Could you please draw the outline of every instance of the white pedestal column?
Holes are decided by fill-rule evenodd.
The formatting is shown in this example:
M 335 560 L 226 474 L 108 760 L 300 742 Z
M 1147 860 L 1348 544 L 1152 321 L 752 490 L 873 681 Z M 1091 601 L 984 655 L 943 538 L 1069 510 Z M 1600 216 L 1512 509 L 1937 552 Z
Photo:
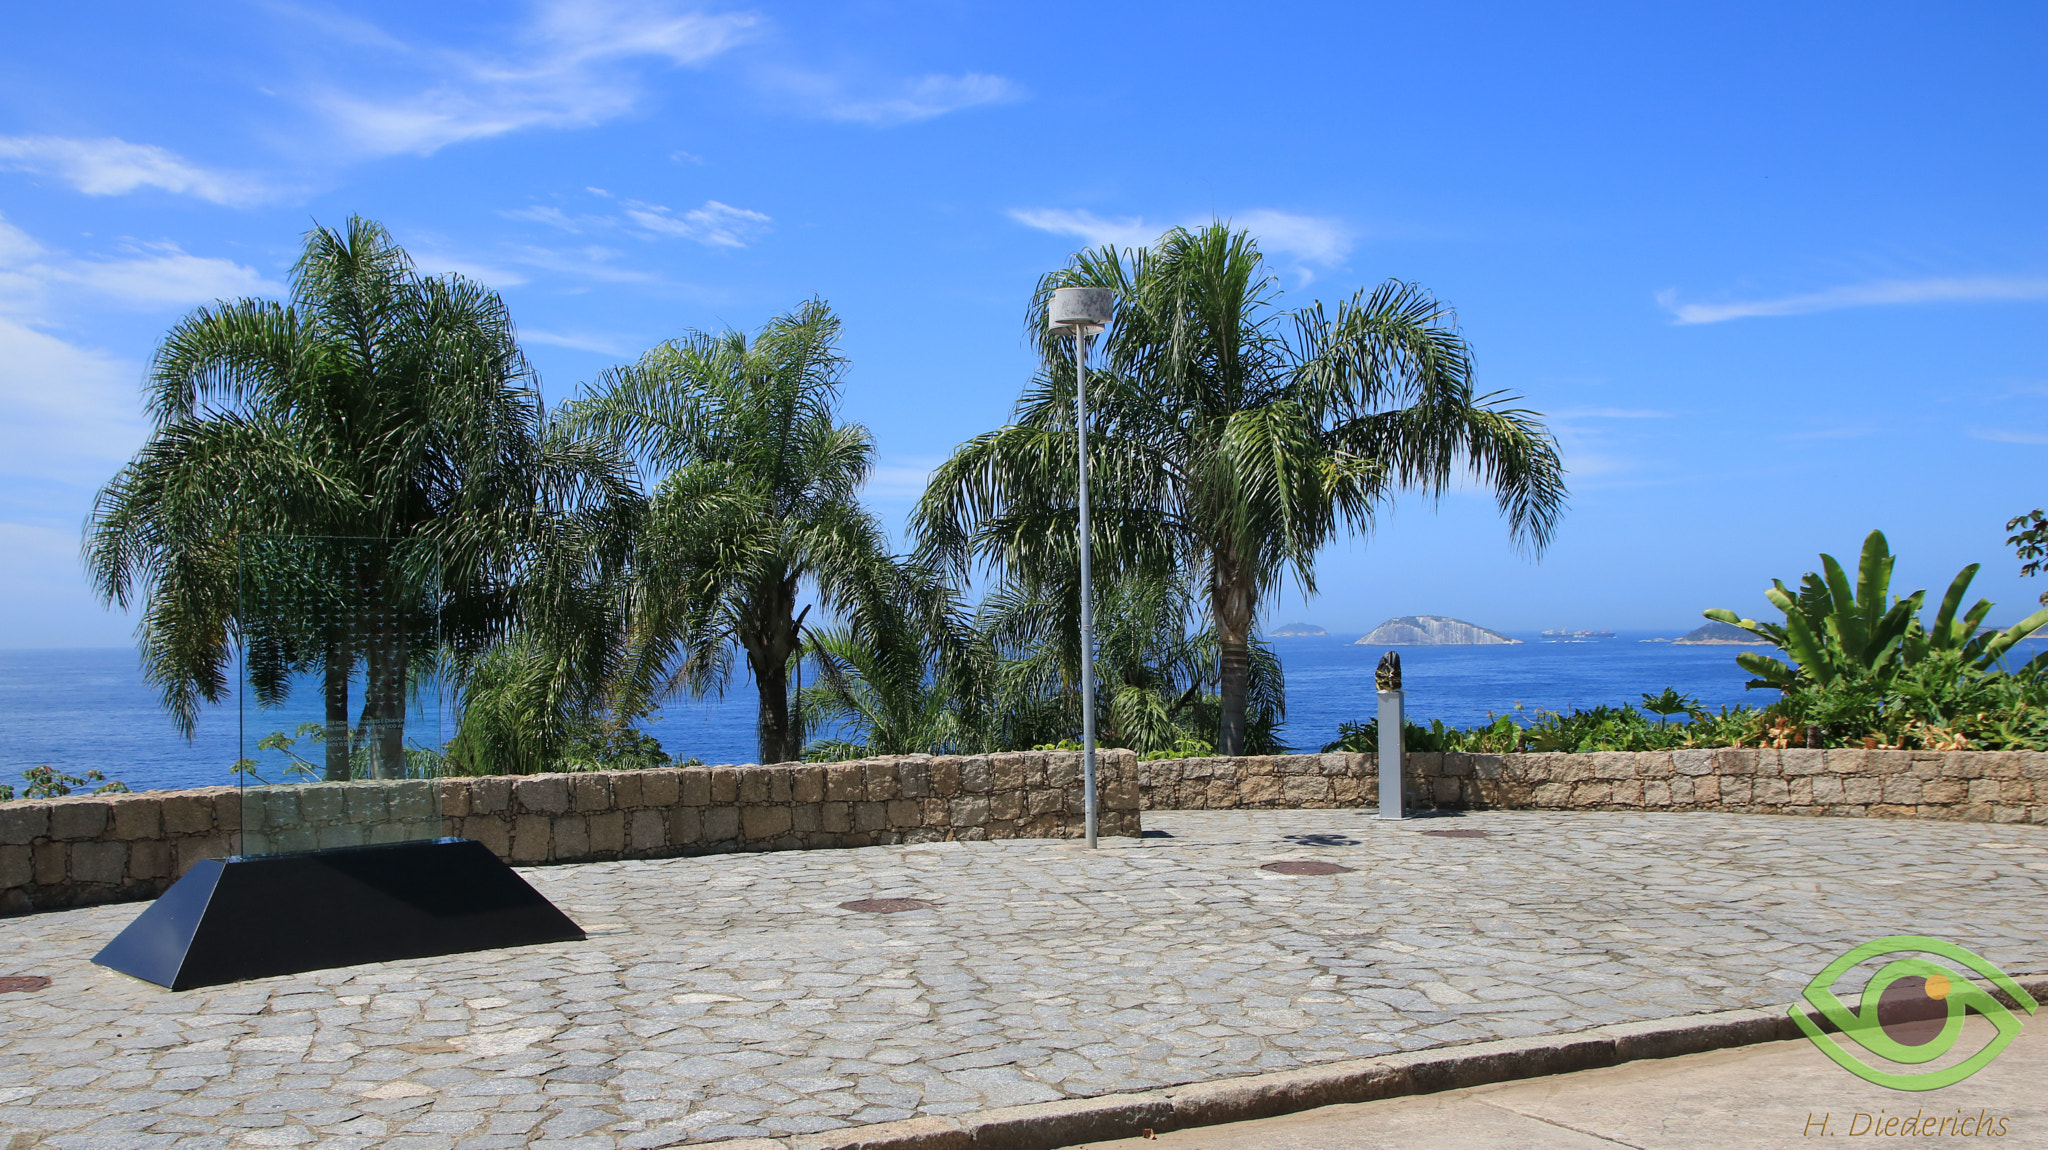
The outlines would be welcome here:
M 1403 792 L 1404 766 L 1403 742 L 1404 710 L 1404 692 L 1399 690 L 1378 691 L 1378 780 L 1379 802 L 1378 819 L 1405 819 Z

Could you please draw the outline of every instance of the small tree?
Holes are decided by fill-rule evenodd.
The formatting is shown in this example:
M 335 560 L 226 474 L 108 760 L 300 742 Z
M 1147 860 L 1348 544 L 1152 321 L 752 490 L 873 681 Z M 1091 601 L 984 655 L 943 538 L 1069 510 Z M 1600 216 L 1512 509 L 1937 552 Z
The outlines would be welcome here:
M 2038 574 L 2048 562 L 2048 515 L 2038 508 L 2007 521 L 2006 528 L 2014 533 L 2005 542 L 2015 548 L 2017 556 L 2022 562 L 2021 577 L 2032 577 Z M 2048 607 L 2048 591 L 2044 591 L 2038 599 L 2041 604 Z
M 374 731 L 370 771 L 381 778 L 403 774 L 403 730 L 409 682 L 448 644 L 460 663 L 505 633 L 522 607 L 520 586 L 564 521 L 633 496 L 615 459 L 564 438 L 544 436 L 544 412 L 505 307 L 495 292 L 458 276 L 422 277 L 382 226 L 352 217 L 344 231 L 314 228 L 293 271 L 291 302 L 249 298 L 198 309 L 170 331 L 156 354 L 144 399 L 155 426 L 141 450 L 98 494 L 86 531 L 85 558 L 95 587 L 109 605 L 144 604 L 140 633 L 146 674 L 181 732 L 191 735 L 201 705 L 223 698 L 230 645 L 238 639 L 263 639 L 256 686 L 274 698 L 297 672 L 322 669 L 326 775 L 350 777 L 349 680 L 359 659 L 368 665 L 361 730 Z M 300 583 L 304 596 L 269 595 L 269 603 L 307 603 L 305 611 L 252 618 L 242 590 L 251 554 L 259 580 Z M 344 556 L 348 548 L 290 545 L 268 559 L 250 542 L 266 538 L 377 540 L 379 556 Z M 352 621 L 372 617 L 383 634 L 369 643 Z
M 883 552 L 880 529 L 856 499 L 872 465 L 873 446 L 866 427 L 835 418 L 844 362 L 837 349 L 840 322 L 824 302 L 813 300 L 767 324 L 753 340 L 738 331 L 693 332 L 652 349 L 635 364 L 608 371 L 593 393 L 570 406 L 572 426 L 609 435 L 640 462 L 651 488 L 647 526 L 633 553 L 630 695 L 648 701 L 685 686 L 699 693 L 724 687 L 735 649 L 744 653 L 758 692 L 758 751 L 761 762 L 789 761 L 801 756 L 801 736 L 791 721 L 789 671 L 802 640 L 800 599 L 807 585 L 830 608 Z

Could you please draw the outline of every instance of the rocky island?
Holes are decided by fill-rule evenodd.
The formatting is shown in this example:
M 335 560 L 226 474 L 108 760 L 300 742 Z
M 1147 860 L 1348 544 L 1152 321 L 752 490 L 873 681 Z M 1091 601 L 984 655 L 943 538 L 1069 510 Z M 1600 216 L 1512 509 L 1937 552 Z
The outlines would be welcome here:
M 1513 645 L 1523 641 L 1471 623 L 1444 616 L 1418 615 L 1393 618 L 1385 622 L 1357 641 L 1355 645 L 1406 645 L 1429 646 L 1469 645 Z
M 1326 636 L 1329 632 L 1324 628 L 1315 624 L 1300 622 L 1290 622 L 1283 625 L 1268 633 L 1272 636 L 1279 637 L 1297 637 Z
M 1766 641 L 1751 632 L 1727 623 L 1711 621 L 1673 641 L 1674 645 L 1769 645 Z

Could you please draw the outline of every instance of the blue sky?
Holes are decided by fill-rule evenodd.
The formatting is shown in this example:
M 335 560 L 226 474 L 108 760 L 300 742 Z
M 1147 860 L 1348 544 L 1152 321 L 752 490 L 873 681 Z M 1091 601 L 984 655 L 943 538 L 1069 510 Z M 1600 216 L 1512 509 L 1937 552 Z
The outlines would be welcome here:
M 928 469 L 962 439 L 1000 423 L 1030 371 L 1019 324 L 1029 285 L 1083 242 L 1141 242 L 1167 225 L 1226 217 L 1258 232 L 1292 299 L 1329 298 L 1392 276 L 1421 283 L 1457 308 L 1487 387 L 1511 390 L 1550 418 L 1571 467 L 1572 506 L 1540 564 L 1516 554 L 1482 495 L 1398 503 L 1375 535 L 1331 550 L 1313 604 L 1287 594 L 1271 614 L 1360 631 L 1393 614 L 1442 612 L 1496 627 L 1690 628 L 1708 605 L 1767 614 L 1760 589 L 1886 529 L 1906 588 L 1942 585 L 1966 561 L 1987 564 L 1978 585 L 2009 622 L 2039 594 L 2003 545 L 2005 518 L 2048 501 L 2048 218 L 2043 215 L 2047 10 L 2037 5 L 1127 5 L 1080 9 L 1069 25 L 1041 6 L 928 3 L 708 6 L 620 3 L 310 5 L 308 3 L 14 5 L 0 57 L 0 646 L 121 645 L 133 624 L 93 602 L 76 559 L 90 495 L 142 439 L 136 388 L 156 338 L 188 308 L 221 296 L 278 292 L 303 230 L 359 212 L 387 223 L 426 268 L 471 274 L 504 291 L 552 400 L 651 344 L 694 327 L 753 326 L 815 293 L 843 312 L 853 367 L 845 410 L 873 428 L 881 457 L 871 502 L 898 524 Z

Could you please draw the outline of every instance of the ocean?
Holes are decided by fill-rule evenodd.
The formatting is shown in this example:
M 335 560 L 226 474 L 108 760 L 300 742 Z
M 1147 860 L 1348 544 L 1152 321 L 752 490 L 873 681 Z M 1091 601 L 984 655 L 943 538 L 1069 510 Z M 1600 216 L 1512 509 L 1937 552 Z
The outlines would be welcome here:
M 205 711 L 190 742 L 178 735 L 140 674 L 136 652 L 125 647 L 51 650 L 0 650 L 0 782 L 20 787 L 22 769 L 43 763 L 74 775 L 95 768 L 137 790 L 231 784 L 242 735 L 234 699 Z M 1769 704 L 1777 692 L 1744 690 L 1749 676 L 1733 662 L 1739 648 L 1644 642 L 1673 632 L 1622 632 L 1612 638 L 1552 643 L 1530 633 L 1519 646 L 1401 647 L 1409 717 L 1468 726 L 1521 705 L 1527 712 L 1640 702 L 1640 695 L 1673 687 L 1711 707 Z M 1272 642 L 1286 672 L 1288 708 L 1283 738 L 1298 751 L 1314 751 L 1335 738 L 1339 722 L 1369 719 L 1375 710 L 1373 671 L 1384 648 L 1356 646 L 1346 636 L 1275 638 Z M 673 702 L 645 725 L 671 755 L 714 763 L 750 762 L 754 754 L 755 703 L 751 683 L 740 682 L 721 700 Z M 318 718 L 318 699 L 306 691 L 275 712 L 253 711 L 249 741 Z M 452 716 L 431 701 L 414 711 L 407 735 L 429 745 L 452 734 Z

